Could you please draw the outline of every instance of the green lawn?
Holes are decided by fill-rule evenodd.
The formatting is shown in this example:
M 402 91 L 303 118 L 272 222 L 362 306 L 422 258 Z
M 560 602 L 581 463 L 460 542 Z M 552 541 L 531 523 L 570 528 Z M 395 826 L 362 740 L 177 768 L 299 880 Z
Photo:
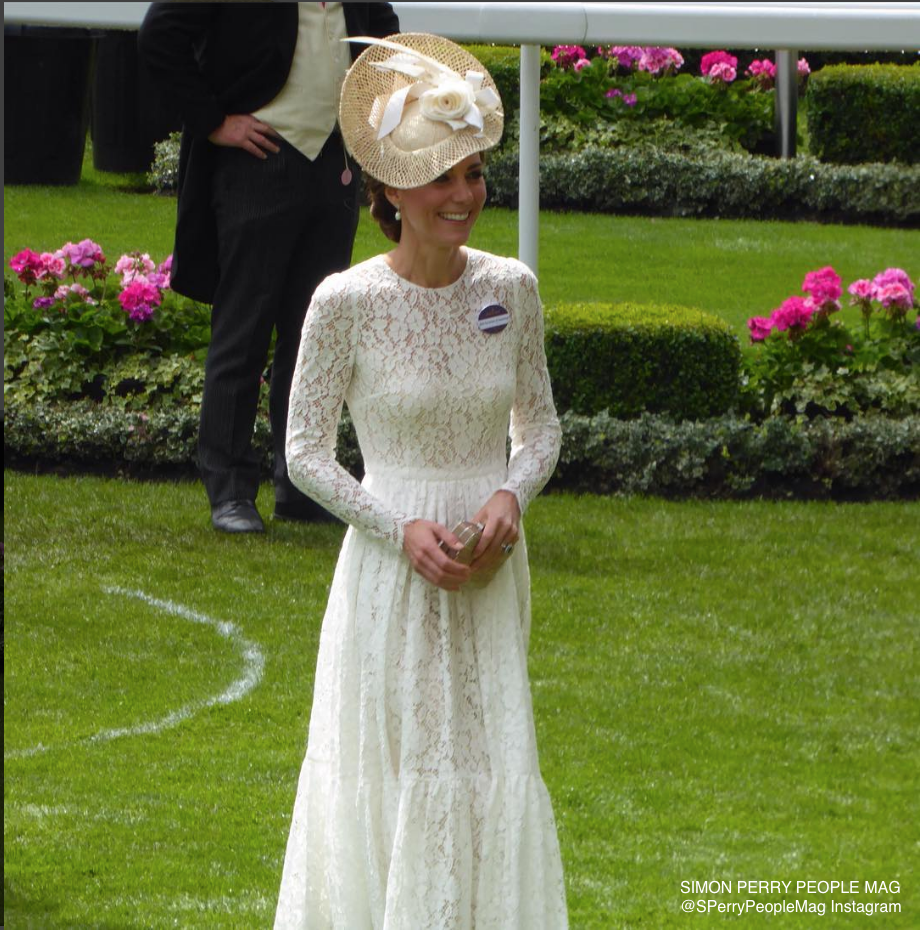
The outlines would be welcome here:
M 915 566 L 920 510 L 911 504 L 872 505 L 687 503 L 549 495 L 535 501 L 526 520 L 533 573 L 534 615 L 530 663 L 541 763 L 557 816 L 573 928 L 709 927 L 716 918 L 681 914 L 681 881 L 725 879 L 900 881 L 900 893 L 854 899 L 901 902 L 901 915 L 791 917 L 782 926 L 915 928 L 920 910 L 920 850 L 916 842 L 917 773 L 920 769 L 917 630 L 920 583 Z M 210 531 L 203 493 L 197 484 L 141 484 L 91 478 L 36 477 L 6 472 L 4 494 L 9 553 L 10 659 L 5 665 L 4 922 L 15 928 L 270 927 L 308 719 L 320 621 L 342 530 L 336 526 L 271 525 L 264 537 L 225 537 Z M 770 914 L 730 918 L 738 928 L 774 925 Z M 213 703 L 236 682 L 254 686 L 239 699 Z M 829 904 L 843 895 L 792 893 L 785 897 Z M 736 892 L 713 899 L 741 903 L 750 896 Z
M 539 277 L 543 302 L 596 301 L 668 302 L 697 307 L 720 315 L 732 325 L 744 345 L 747 341 L 746 319 L 754 315 L 767 315 L 787 297 L 798 292 L 806 271 L 833 264 L 846 283 L 892 266 L 904 268 L 915 280 L 920 277 L 920 231 L 806 223 L 645 218 L 544 212 L 541 216 Z M 88 160 L 80 185 L 69 188 L 5 187 L 4 261 L 24 247 L 51 251 L 65 242 L 90 237 L 101 244 L 113 261 L 124 251 L 141 249 L 160 261 L 172 248 L 175 213 L 175 199 L 119 190 L 119 177 L 94 171 Z M 517 255 L 517 212 L 501 208 L 485 209 L 470 244 L 500 254 Z M 353 256 L 356 262 L 386 249 L 389 245 L 364 210 Z M 855 323 L 858 314 L 848 309 L 845 315 Z

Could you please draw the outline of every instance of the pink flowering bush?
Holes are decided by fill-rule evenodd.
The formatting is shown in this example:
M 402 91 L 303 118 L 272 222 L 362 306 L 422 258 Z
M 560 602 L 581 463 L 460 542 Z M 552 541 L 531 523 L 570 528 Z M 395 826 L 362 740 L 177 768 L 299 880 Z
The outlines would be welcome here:
M 150 403 L 190 403 L 200 396 L 203 362 L 210 336 L 209 308 L 177 296 L 170 288 L 171 256 L 158 264 L 148 253 L 138 251 L 122 255 L 111 268 L 101 247 L 87 238 L 49 253 L 25 249 L 10 258 L 9 266 L 16 278 L 5 277 L 5 393 L 12 403 L 30 404 L 48 401 L 70 401 L 80 398 L 143 409 Z
M 542 70 L 541 87 L 542 143 L 547 151 L 579 149 L 593 144 L 604 148 L 612 145 L 655 144 L 660 137 L 664 146 L 676 138 L 682 141 L 701 139 L 701 147 L 714 141 L 724 149 L 755 151 L 773 132 L 773 100 L 751 76 L 738 81 L 737 58 L 721 50 L 704 54 L 701 76 L 680 72 L 685 57 L 675 48 L 651 46 L 598 46 L 589 58 L 582 46 L 559 45 L 552 51 L 551 60 Z
M 170 290 L 171 255 L 158 266 L 147 253 L 133 252 L 122 255 L 111 269 L 106 262 L 106 257 L 101 247 L 89 238 L 76 243 L 68 242 L 55 252 L 37 253 L 27 248 L 10 259 L 9 265 L 24 286 L 24 297 L 34 310 L 65 315 L 77 305 L 97 306 L 106 304 L 112 289 L 108 280 L 112 272 L 120 277 L 121 290 L 117 294 L 117 302 L 130 321 L 136 324 L 149 322 L 163 301 L 163 295 Z M 41 296 L 31 299 L 32 287 L 40 288 Z
M 760 348 L 746 360 L 745 394 L 752 411 L 762 415 L 779 412 L 850 416 L 874 410 L 894 416 L 920 412 L 920 320 L 908 321 L 910 311 L 920 308 L 914 299 L 915 284 L 903 269 L 889 268 L 873 277 L 855 280 L 846 288 L 851 305 L 859 308 L 864 326 L 854 332 L 833 315 L 841 311 L 842 279 L 831 266 L 808 272 L 802 283 L 802 294 L 789 297 L 768 316 L 752 316 L 747 323 L 752 343 Z

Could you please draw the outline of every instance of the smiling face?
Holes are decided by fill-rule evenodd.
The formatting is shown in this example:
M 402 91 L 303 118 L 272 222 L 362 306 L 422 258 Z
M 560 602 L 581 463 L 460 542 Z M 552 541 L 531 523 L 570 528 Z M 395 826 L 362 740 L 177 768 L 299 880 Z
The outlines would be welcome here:
M 465 244 L 484 204 L 486 193 L 482 157 L 478 153 L 468 157 L 431 182 L 421 187 L 403 190 L 387 188 L 387 198 L 401 213 L 402 219 L 401 246 L 455 248 Z

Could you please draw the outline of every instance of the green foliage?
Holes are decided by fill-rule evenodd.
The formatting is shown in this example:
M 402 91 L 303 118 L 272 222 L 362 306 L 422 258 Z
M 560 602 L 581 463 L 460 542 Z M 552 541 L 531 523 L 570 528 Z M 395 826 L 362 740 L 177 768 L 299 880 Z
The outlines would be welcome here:
M 628 304 L 562 304 L 546 308 L 546 353 L 557 407 L 588 415 L 607 409 L 613 417 L 636 417 L 645 411 L 690 419 L 718 415 L 732 409 L 737 399 L 740 353 L 737 339 L 723 321 L 699 310 L 684 307 Z
M 182 132 L 173 132 L 166 139 L 154 144 L 154 159 L 147 177 L 147 180 L 159 194 L 176 193 L 178 185 L 179 152 Z
M 563 448 L 552 486 L 594 493 L 615 493 L 714 497 L 822 498 L 865 500 L 920 496 L 920 415 L 897 420 L 880 417 L 861 417 L 850 421 L 820 418 L 802 422 L 786 417 L 772 417 L 759 424 L 735 416 L 677 423 L 669 419 L 646 414 L 634 420 L 619 420 L 604 412 L 591 418 L 570 412 L 562 415 Z
M 624 75 L 613 73 L 611 60 L 597 56 L 581 71 L 550 68 L 541 82 L 541 110 L 545 120 L 560 115 L 587 126 L 624 122 L 646 126 L 650 120 L 665 120 L 676 123 L 686 130 L 703 130 L 717 133 L 728 144 L 754 150 L 773 130 L 773 92 L 760 91 L 751 80 L 739 80 L 729 84 L 711 83 L 700 77 L 689 74 L 661 77 L 638 71 Z M 635 97 L 635 104 L 629 107 L 621 97 L 608 97 L 607 93 L 614 90 Z
M 795 338 L 776 331 L 744 358 L 745 374 L 742 396 L 743 407 L 758 417 L 776 414 L 813 417 L 829 415 L 848 418 L 867 413 L 880 413 L 893 418 L 920 415 L 920 330 L 906 318 L 890 319 L 877 314 L 862 328 L 851 328 L 829 317 L 821 318 Z
M 558 113 L 552 116 L 541 115 L 540 134 L 540 154 L 567 154 L 589 147 L 608 148 L 623 148 L 627 147 L 654 148 L 664 151 L 708 157 L 714 150 L 743 151 L 739 145 L 726 136 L 714 125 L 689 128 L 680 122 L 663 118 L 641 121 L 626 119 L 610 122 L 590 122 L 580 121 L 564 114 Z M 511 120 L 507 120 L 501 148 L 517 151 L 519 140 L 519 118 L 516 114 Z
M 540 164 L 540 195 L 542 208 L 678 216 L 717 216 L 727 218 L 804 219 L 913 226 L 920 223 L 920 167 L 878 164 L 857 166 L 828 165 L 806 156 L 782 160 L 719 151 L 686 156 L 650 148 L 604 148 L 592 146 L 576 153 L 543 155 Z M 511 207 L 517 204 L 519 168 L 517 150 L 506 150 L 489 159 L 488 180 L 491 202 Z
M 858 66 L 840 65 L 827 67 L 811 76 L 807 93 L 807 117 L 811 151 L 822 161 L 847 164 L 898 161 L 911 165 L 920 163 L 920 61 L 910 66 L 879 64 Z

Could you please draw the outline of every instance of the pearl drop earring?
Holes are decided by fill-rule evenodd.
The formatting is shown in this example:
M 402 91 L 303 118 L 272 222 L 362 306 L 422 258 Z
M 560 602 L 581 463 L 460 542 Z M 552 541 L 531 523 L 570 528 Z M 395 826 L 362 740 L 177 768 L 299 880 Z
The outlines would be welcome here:
M 399 209 L 397 208 L 395 212 L 395 216 L 394 217 L 396 221 L 401 221 L 401 213 Z

